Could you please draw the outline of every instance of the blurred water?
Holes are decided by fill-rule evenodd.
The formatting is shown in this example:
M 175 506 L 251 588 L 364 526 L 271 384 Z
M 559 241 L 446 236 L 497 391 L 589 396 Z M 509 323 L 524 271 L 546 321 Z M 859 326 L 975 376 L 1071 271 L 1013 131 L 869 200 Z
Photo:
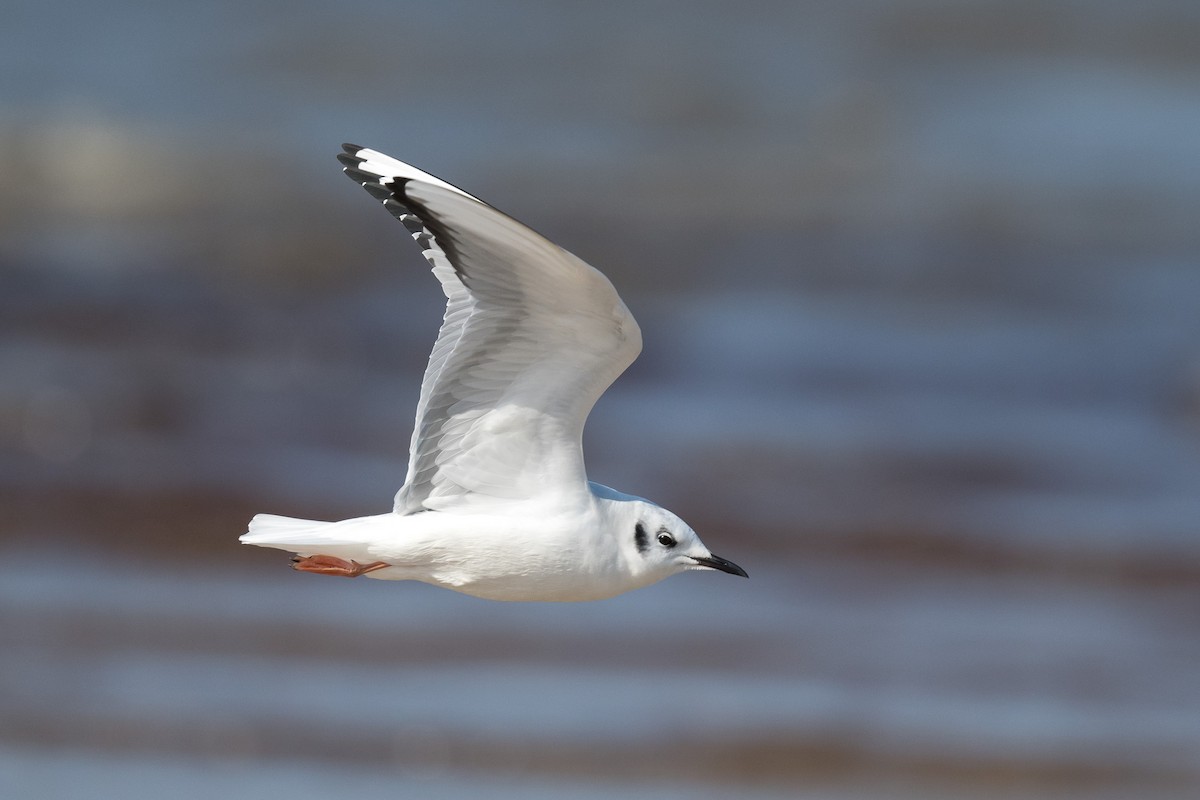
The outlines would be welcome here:
M 786 794 L 808 779 L 834 787 L 827 796 L 859 796 L 873 781 L 915 781 L 928 771 L 957 792 L 993 784 L 1020 764 L 1031 786 L 1065 772 L 1067 787 L 1134 786 L 1163 793 L 1194 780 L 1200 728 L 1188 666 L 1197 658 L 1195 599 L 1178 592 L 1046 585 L 1017 577 L 963 578 L 936 567 L 904 570 L 827 560 L 757 569 L 752 587 L 717 587 L 694 575 L 607 603 L 579 606 L 490 604 L 424 587 L 310 581 L 298 576 L 124 562 L 83 549 L 48 560 L 42 549 L 8 552 L 0 574 L 5 659 L 0 663 L 5 741 L 60 748 L 86 773 L 96 748 L 121 762 L 144 752 L 150 772 L 184 755 L 221 765 L 220 771 L 272 773 L 285 758 L 319 771 L 354 762 L 383 776 L 435 769 L 457 782 L 475 770 L 494 770 L 527 783 L 526 773 L 594 779 L 621 763 L 623 791 L 648 791 L 667 775 L 703 786 L 746 782 Z M 245 758 L 267 759 L 251 770 Z
M 723 4 L 353 3 L 213 3 L 186 9 L 131 3 L 5 6 L 0 33 L 0 795 L 16 797 L 370 795 L 923 797 L 1194 797 L 1200 782 L 1200 625 L 1200 242 L 1195 221 L 1200 205 L 1200 9 L 1193 4 L 888 2 Z M 331 156 L 344 138 L 380 148 L 460 183 L 580 254 L 611 276 L 644 328 L 647 351 L 597 407 L 586 436 L 592 478 L 663 501 L 754 576 L 748 583 L 691 575 L 607 603 L 568 607 L 490 605 L 428 588 L 291 576 L 278 555 L 237 547 L 235 537 L 255 510 L 326 518 L 382 511 L 401 480 L 418 383 L 442 299 L 404 233 L 341 176 Z

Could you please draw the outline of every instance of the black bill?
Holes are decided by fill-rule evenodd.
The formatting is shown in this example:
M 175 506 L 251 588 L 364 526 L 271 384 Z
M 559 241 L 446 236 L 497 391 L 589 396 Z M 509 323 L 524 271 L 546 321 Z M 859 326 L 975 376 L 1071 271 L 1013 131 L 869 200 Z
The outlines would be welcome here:
M 720 557 L 711 554 L 706 557 L 693 557 L 693 559 L 698 565 L 720 571 L 739 576 L 748 578 L 748 574 L 740 567 L 732 562 Z

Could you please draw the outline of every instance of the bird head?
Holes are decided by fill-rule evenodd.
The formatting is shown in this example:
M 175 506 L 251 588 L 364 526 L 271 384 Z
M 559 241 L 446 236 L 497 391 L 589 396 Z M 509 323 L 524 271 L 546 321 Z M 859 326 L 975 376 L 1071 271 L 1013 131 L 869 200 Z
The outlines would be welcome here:
M 651 583 L 676 573 L 692 570 L 715 570 L 748 578 L 747 572 L 736 564 L 712 553 L 704 544 L 692 528 L 674 513 L 652 502 L 593 485 L 594 489 L 603 488 L 610 494 L 605 498 L 611 501 L 610 522 L 631 570 Z

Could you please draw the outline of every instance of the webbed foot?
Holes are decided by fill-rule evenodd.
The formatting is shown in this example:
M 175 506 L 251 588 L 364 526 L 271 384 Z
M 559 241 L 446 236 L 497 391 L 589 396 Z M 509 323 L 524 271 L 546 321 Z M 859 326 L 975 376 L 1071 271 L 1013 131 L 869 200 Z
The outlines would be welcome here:
M 347 560 L 325 555 L 301 556 L 297 555 L 292 558 L 292 568 L 298 571 L 354 578 L 372 571 L 392 566 L 384 562 L 375 562 L 364 564 L 351 560 Z

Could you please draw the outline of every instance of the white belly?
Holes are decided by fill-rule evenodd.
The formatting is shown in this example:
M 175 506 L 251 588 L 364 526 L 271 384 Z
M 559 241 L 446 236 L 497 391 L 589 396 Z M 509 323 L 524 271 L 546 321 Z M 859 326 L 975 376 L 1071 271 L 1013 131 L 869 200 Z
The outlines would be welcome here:
M 584 528 L 580 519 L 490 517 L 486 515 L 458 515 L 438 511 L 403 517 L 388 515 L 380 522 L 389 527 L 379 529 L 364 558 L 384 561 L 395 566 L 368 573 L 368 577 L 389 580 L 417 580 L 485 599 L 507 601 L 582 601 L 608 598 L 638 586 L 627 573 L 616 542 L 594 529 Z

